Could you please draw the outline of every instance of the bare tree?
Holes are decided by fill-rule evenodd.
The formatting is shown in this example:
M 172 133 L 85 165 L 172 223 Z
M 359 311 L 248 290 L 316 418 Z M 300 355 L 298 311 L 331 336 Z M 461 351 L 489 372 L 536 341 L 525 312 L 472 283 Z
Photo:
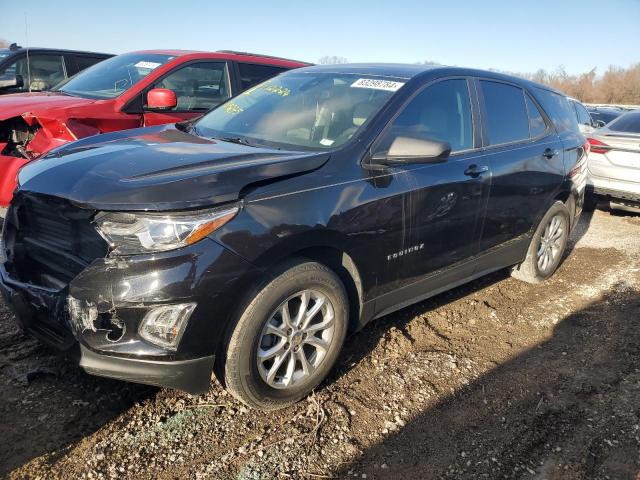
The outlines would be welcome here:
M 348 63 L 348 59 L 344 57 L 338 56 L 323 56 L 318 60 L 318 64 L 324 65 L 335 64 L 343 64 Z
M 0 39 L 0 48 L 7 48 L 10 44 L 9 42 L 3 39 Z

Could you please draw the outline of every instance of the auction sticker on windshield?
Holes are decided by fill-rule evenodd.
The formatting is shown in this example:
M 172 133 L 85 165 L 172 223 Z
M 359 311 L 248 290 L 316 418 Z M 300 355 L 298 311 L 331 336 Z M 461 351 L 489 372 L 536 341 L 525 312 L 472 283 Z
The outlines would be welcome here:
M 382 90 L 395 92 L 403 86 L 404 82 L 389 81 L 389 80 L 374 79 L 360 78 L 350 85 L 354 88 L 365 88 Z
M 152 70 L 156 68 L 162 64 L 155 62 L 144 61 L 140 61 L 134 65 L 135 67 L 139 68 L 150 69 Z

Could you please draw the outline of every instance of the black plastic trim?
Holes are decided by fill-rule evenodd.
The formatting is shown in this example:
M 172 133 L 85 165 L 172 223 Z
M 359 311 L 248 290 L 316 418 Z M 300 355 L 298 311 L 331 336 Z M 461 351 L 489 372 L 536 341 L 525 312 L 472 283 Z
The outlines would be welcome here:
M 209 356 L 188 360 L 164 362 L 165 361 L 147 360 L 110 356 L 95 352 L 80 344 L 81 353 L 80 366 L 89 374 L 132 382 L 176 389 L 195 395 L 202 394 L 209 390 L 215 357 Z

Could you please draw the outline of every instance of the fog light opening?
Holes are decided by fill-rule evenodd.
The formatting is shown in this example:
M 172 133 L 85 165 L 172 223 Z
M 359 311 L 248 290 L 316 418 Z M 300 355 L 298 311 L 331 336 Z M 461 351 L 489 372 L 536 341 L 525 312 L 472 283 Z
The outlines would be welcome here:
M 139 335 L 145 340 L 153 344 L 171 350 L 176 350 L 186 327 L 189 318 L 196 306 L 196 303 L 185 303 L 183 304 L 164 305 L 156 307 L 148 311 L 142 321 L 139 328 Z
M 118 317 L 105 314 L 101 314 L 101 329 L 107 330 L 106 337 L 108 341 L 113 342 L 117 342 L 124 336 L 126 329 L 125 324 Z

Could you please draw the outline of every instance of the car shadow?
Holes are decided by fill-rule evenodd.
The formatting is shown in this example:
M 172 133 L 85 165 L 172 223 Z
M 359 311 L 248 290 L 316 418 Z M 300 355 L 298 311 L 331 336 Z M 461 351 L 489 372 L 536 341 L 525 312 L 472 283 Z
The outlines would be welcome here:
M 355 471 L 359 478 L 378 479 L 415 478 L 503 478 L 566 479 L 611 478 L 633 480 L 639 478 L 638 437 L 640 430 L 640 377 L 637 369 L 640 364 L 640 292 L 620 283 L 598 300 L 561 320 L 548 340 L 501 364 L 437 403 L 429 405 L 402 428 L 367 450 L 353 463 L 345 466 L 338 474 L 339 478 L 353 477 Z

